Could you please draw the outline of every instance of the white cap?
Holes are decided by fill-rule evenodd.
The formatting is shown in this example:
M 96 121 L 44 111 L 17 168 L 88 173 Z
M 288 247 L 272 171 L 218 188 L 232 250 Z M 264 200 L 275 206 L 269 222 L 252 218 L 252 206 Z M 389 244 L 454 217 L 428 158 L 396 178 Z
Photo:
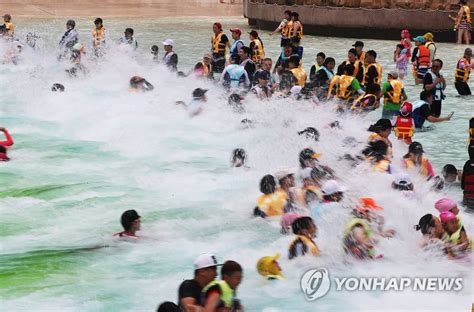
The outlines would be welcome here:
M 397 175 L 395 178 L 394 183 L 398 185 L 403 184 L 411 184 L 412 182 L 410 177 L 407 173 L 403 172 L 398 174 Z
M 300 86 L 293 86 L 290 91 L 291 95 L 296 96 L 300 94 L 302 89 L 302 87 Z
M 296 170 L 293 168 L 285 168 L 287 169 L 282 169 L 276 172 L 274 175 L 277 179 L 278 180 L 280 180 L 290 175 L 295 174 Z
M 207 253 L 203 254 L 201 254 L 194 262 L 194 269 L 196 270 L 210 267 L 222 265 L 220 263 L 219 265 L 216 258 L 213 254 Z
M 347 190 L 344 186 L 340 185 L 337 181 L 333 180 L 328 180 L 323 184 L 321 189 L 324 195 L 330 195 L 341 192 L 345 192 Z
M 174 46 L 174 41 L 171 39 L 167 39 L 161 44 L 165 45 Z

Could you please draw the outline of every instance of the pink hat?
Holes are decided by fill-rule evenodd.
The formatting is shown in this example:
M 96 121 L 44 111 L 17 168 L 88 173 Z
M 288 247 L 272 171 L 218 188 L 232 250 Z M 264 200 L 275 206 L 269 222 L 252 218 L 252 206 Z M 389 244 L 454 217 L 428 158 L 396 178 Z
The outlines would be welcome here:
M 458 206 L 457 205 L 452 199 L 448 198 L 441 198 L 443 199 L 439 199 L 435 204 L 435 208 L 441 213 L 447 211 L 449 211 L 454 208 Z
M 447 221 L 456 220 L 458 220 L 457 219 L 456 215 L 449 211 L 445 211 L 440 214 L 441 223 L 445 224 Z
M 297 219 L 303 216 L 303 215 L 295 213 L 285 213 L 281 218 L 281 219 L 280 223 L 283 229 L 287 231 L 290 229 L 291 229 L 292 223 Z

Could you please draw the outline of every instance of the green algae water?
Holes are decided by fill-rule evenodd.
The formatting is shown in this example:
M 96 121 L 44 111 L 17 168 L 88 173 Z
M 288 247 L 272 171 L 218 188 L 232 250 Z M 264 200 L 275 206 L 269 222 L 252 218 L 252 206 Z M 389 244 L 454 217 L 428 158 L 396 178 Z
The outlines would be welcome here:
M 192 262 L 200 253 L 214 252 L 219 260 L 236 260 L 244 266 L 244 280 L 237 293 L 247 311 L 337 311 L 360 310 L 386 311 L 441 310 L 449 304 L 453 311 L 468 310 L 472 301 L 472 262 L 423 257 L 416 244 L 421 235 L 412 228 L 425 213 L 435 213 L 433 203 L 445 194 L 431 191 L 429 185 L 415 178 L 418 201 L 408 201 L 390 189 L 391 176 L 374 174 L 360 168 L 352 169 L 337 160 L 342 154 L 361 150 L 368 135 L 366 128 L 381 116 L 380 110 L 363 117 L 337 116 L 328 104 L 317 106 L 302 102 L 275 100 L 270 103 L 257 102 L 250 95 L 245 101 L 247 112 L 240 116 L 228 108 L 226 94 L 210 82 L 190 78 L 180 79 L 151 60 L 150 46 L 157 43 L 163 56 L 162 42 L 169 37 L 175 41 L 180 70 L 187 72 L 209 51 L 213 19 L 197 17 L 149 20 L 127 18 L 104 20 L 111 39 L 117 41 L 126 27 L 133 27 L 140 47 L 135 53 L 124 52 L 112 45 L 105 59 L 96 62 L 85 57 L 84 63 L 90 71 L 88 76 L 75 79 L 66 76 L 64 64 L 57 61 L 55 47 L 64 31 L 65 19 L 16 19 L 18 36 L 22 39 L 29 31 L 40 35 L 37 52 L 26 49 L 18 66 L 0 64 L 0 125 L 9 129 L 16 143 L 9 153 L 12 161 L 0 164 L 0 311 L 152 311 L 164 300 L 176 301 L 178 285 L 193 274 Z M 353 203 L 361 196 L 373 196 L 385 209 L 386 224 L 398 232 L 393 239 L 382 241 L 377 248 L 386 256 L 382 261 L 358 262 L 345 258 L 341 245 L 342 233 L 341 220 L 346 220 L 349 212 L 336 212 L 327 220 L 316 220 L 321 232 L 316 240 L 322 251 L 321 257 L 288 262 L 285 254 L 292 237 L 280 235 L 278 222 L 252 219 L 251 214 L 257 197 L 260 177 L 284 167 L 298 166 L 298 151 L 309 146 L 323 153 L 321 161 L 332 166 L 349 190 L 346 202 Z M 456 112 L 452 121 L 433 125 L 434 130 L 415 134 L 415 140 L 421 141 L 438 174 L 445 163 L 452 163 L 460 169 L 467 158 L 466 146 L 468 121 L 474 113 L 474 98 L 457 98 L 453 83 L 453 69 L 464 48 L 450 44 L 438 44 L 438 57 L 444 60 L 443 72 L 449 84 L 442 113 Z M 338 292 L 332 289 L 327 296 L 315 302 L 306 302 L 300 289 L 300 278 L 307 269 L 325 266 L 336 276 L 422 276 L 463 277 L 464 289 L 458 292 Z M 304 68 L 308 73 L 317 52 L 323 51 L 341 63 L 354 40 L 305 36 L 304 41 Z M 119 219 L 122 211 L 135 208 L 142 217 L 142 239 L 135 243 L 117 241 L 111 235 L 121 230 Z M 276 284 L 263 283 L 254 266 L 259 257 L 282 253 L 281 264 L 287 279 Z M 190 101 L 192 90 L 197 87 L 209 88 L 209 100 L 200 116 L 191 119 L 175 101 Z M 376 49 L 385 72 L 393 68 L 392 57 L 396 41 L 364 40 L 367 49 Z M 142 75 L 155 86 L 155 91 L 145 94 L 127 93 L 128 81 L 132 75 Z M 247 149 L 250 169 L 232 169 L 229 163 L 231 150 L 238 147 Z M 276 61 L 279 51 L 279 39 L 261 31 L 266 53 Z M 312 125 L 321 131 L 321 142 L 308 142 L 295 133 Z M 81 42 L 89 45 L 92 20 L 78 19 L 77 23 Z M 242 18 L 221 19 L 225 30 L 240 26 L 244 34 L 250 30 Z M 414 102 L 420 90 L 411 77 L 404 81 L 410 100 Z M 472 238 L 472 216 L 462 210 L 463 223 Z M 407 149 L 399 142 L 394 142 L 395 159 L 400 159 Z M 341 144 L 347 136 L 355 136 L 360 143 L 354 148 Z M 66 93 L 52 93 L 49 88 L 56 82 L 65 84 Z M 457 200 L 463 198 L 459 187 L 443 191 Z M 240 122 L 244 118 L 256 120 L 254 129 L 243 129 Z M 332 129 L 325 126 L 336 119 L 341 121 L 342 129 Z

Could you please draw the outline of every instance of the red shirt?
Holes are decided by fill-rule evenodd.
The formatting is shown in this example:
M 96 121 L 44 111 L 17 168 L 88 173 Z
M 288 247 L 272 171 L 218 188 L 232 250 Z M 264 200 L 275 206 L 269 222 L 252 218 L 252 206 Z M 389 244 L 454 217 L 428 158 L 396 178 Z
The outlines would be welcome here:
M 5 128 L 4 132 L 6 139 L 5 141 L 0 141 L 0 146 L 3 146 L 7 148 L 14 144 L 13 140 L 8 131 Z

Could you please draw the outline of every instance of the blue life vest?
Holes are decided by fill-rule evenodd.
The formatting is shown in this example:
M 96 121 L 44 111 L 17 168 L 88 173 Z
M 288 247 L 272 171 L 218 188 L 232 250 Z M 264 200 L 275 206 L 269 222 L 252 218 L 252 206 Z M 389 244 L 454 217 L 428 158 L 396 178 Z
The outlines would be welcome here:
M 236 64 L 232 64 L 228 66 L 227 66 L 225 75 L 224 76 L 224 84 L 223 82 L 224 87 L 229 88 L 238 88 L 240 85 L 245 83 L 245 68 L 242 66 Z

